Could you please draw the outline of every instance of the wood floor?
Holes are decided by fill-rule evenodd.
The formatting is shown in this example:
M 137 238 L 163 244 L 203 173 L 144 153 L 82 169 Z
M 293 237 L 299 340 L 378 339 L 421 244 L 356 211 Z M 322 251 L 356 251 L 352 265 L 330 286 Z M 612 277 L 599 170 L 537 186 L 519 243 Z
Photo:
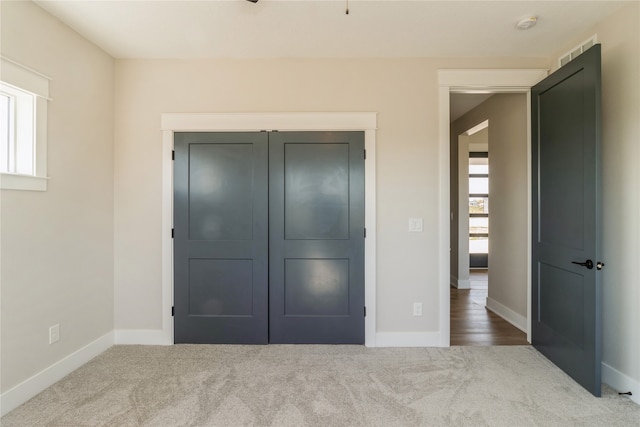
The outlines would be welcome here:
M 476 345 L 480 346 L 501 345 L 528 345 L 526 334 L 484 307 L 488 289 L 487 270 L 473 270 L 470 275 L 471 290 L 459 290 L 452 287 L 450 293 L 451 306 L 450 315 L 450 345 Z

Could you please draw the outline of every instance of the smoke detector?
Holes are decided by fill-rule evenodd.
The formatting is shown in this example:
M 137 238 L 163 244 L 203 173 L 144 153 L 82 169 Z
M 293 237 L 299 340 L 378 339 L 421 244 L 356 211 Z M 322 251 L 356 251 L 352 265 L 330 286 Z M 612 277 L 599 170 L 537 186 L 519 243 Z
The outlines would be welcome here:
M 538 19 L 537 16 L 532 16 L 522 19 L 516 23 L 516 27 L 519 29 L 524 30 L 531 28 L 536 25 Z

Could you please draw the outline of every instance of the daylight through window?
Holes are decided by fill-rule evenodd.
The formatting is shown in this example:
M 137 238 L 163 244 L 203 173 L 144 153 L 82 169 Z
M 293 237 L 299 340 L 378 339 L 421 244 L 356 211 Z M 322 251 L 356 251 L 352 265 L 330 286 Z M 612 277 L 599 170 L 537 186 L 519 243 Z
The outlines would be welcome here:
M 25 175 L 35 175 L 35 161 L 34 157 L 35 151 L 34 129 L 35 125 L 35 95 L 0 82 L 0 111 L 2 122 L 0 132 L 2 136 L 0 150 L 0 172 Z
M 49 99 L 49 78 L 31 69 L 6 58 L 2 57 L 0 65 L 2 69 L 2 79 L 0 83 L 0 183 L 1 189 L 20 190 L 45 191 L 47 187 L 47 106 Z

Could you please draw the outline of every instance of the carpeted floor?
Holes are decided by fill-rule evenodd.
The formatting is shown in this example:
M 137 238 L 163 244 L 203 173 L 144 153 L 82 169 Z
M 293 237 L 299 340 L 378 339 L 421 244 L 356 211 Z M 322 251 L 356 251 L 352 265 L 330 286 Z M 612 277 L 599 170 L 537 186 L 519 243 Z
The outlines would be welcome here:
M 472 426 L 640 426 L 640 406 L 604 386 L 602 398 L 594 398 L 531 347 L 385 348 L 368 349 L 360 346 L 281 346 L 234 346 L 177 345 L 168 347 L 145 346 L 115 346 L 1 419 L 2 426 L 170 426 L 179 425 L 202 426 L 447 426 L 451 425 Z

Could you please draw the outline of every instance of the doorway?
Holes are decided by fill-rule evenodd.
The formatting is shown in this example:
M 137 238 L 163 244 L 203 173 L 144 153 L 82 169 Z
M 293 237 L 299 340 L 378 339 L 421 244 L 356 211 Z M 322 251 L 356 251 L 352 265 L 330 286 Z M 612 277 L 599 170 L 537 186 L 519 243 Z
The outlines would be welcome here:
M 514 93 L 503 94 L 485 94 L 480 103 L 458 117 L 452 115 L 451 162 L 451 242 L 450 341 L 452 345 L 526 345 L 527 278 L 527 170 L 526 95 Z
M 364 343 L 364 132 L 255 132 L 241 133 L 185 132 L 175 134 L 175 155 L 174 178 L 175 342 L 215 343 Z

